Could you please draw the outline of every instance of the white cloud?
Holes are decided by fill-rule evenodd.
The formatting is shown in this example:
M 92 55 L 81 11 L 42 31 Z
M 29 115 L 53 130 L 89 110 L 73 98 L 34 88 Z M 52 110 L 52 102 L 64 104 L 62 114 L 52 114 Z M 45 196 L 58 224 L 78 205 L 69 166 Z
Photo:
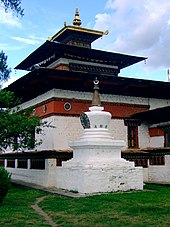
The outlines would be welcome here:
M 7 48 L 7 44 L 5 43 L 0 43 L 0 50 L 3 49 Z
M 18 20 L 20 19 L 16 17 L 11 13 L 13 12 L 5 12 L 5 11 L 1 6 L 0 9 L 0 24 L 8 25 L 9 26 L 21 28 L 22 27 L 20 21 Z
M 16 37 L 11 37 L 12 39 L 23 43 L 26 44 L 31 45 L 35 45 L 40 43 L 38 39 L 33 37 L 31 38 Z
M 170 66 L 170 13 L 170 0 L 151 0 L 139 0 L 141 1 L 133 0 L 108 0 L 105 8 L 106 12 L 102 14 L 97 14 L 95 28 L 101 30 L 109 29 L 110 35 L 106 49 L 119 52 L 141 55 L 149 57 L 148 61 L 147 66 L 157 68 L 164 68 Z
M 7 51 L 15 51 L 20 50 L 24 48 L 24 46 L 23 46 L 19 45 L 21 46 L 16 46 L 15 44 L 15 46 L 11 44 L 4 43 L 0 43 L 0 50 Z

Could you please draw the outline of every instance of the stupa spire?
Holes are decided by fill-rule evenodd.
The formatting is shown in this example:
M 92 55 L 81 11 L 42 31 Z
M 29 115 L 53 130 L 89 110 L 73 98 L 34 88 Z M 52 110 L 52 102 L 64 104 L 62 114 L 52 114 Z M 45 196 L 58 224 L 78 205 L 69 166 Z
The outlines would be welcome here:
M 92 89 L 94 89 L 92 101 L 92 106 L 101 106 L 100 94 L 99 93 L 99 80 L 97 78 L 93 81 L 94 85 L 94 88 Z
M 75 16 L 73 21 L 73 25 L 76 26 L 81 26 L 82 23 L 80 18 L 79 15 L 78 8 L 76 8 Z

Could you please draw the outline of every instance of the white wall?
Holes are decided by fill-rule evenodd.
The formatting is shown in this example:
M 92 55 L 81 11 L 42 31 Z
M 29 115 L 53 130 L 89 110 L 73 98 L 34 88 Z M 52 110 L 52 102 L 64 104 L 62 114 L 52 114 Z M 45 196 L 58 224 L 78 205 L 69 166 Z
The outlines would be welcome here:
M 28 183 L 34 184 L 46 187 L 54 186 L 54 182 L 56 166 L 56 160 L 54 159 L 46 159 L 45 162 L 45 168 L 44 170 L 36 169 L 30 169 L 28 166 L 28 169 L 16 168 L 12 168 L 6 167 L 6 170 L 13 175 L 11 175 L 12 180 L 18 180 L 23 182 Z M 17 158 L 15 161 L 16 161 L 17 164 Z M 27 161 L 30 162 L 30 160 Z M 17 166 L 16 164 L 15 166 Z
M 55 89 L 53 89 L 31 100 L 20 105 L 21 108 L 27 108 L 31 106 L 33 106 L 49 99 L 54 97 L 59 98 L 77 99 L 82 100 L 87 100 L 91 101 L 92 99 L 92 92 L 82 92 L 67 90 Z M 150 109 L 152 109 L 160 107 L 169 106 L 170 104 L 170 100 L 162 99 L 145 98 L 141 97 L 124 96 L 118 95 L 101 94 L 101 101 L 105 102 L 118 103 L 138 104 L 145 105 L 150 105 Z
M 165 165 L 160 166 L 158 165 L 149 165 L 148 172 L 148 182 L 157 183 L 166 183 L 170 184 L 170 155 L 166 155 L 165 158 Z
M 108 128 L 109 130 L 109 131 L 115 140 L 122 140 L 127 141 L 127 127 L 124 126 L 124 120 L 116 119 L 112 119 L 110 123 Z
M 154 137 L 150 137 L 150 147 L 164 147 L 164 136 L 156 136 Z
M 148 125 L 144 123 L 142 124 L 140 125 L 142 126 L 138 126 L 138 131 L 139 143 L 139 147 L 142 148 L 150 147 L 150 138 L 149 134 Z
M 49 187 L 53 186 L 58 187 L 57 182 L 62 180 L 61 178 L 57 180 L 56 176 L 61 172 L 62 167 L 60 167 L 56 166 L 56 159 L 46 159 L 45 164 L 45 170 L 28 169 L 14 168 L 7 168 L 6 166 L 7 171 L 11 173 L 12 175 L 12 179 L 14 180 L 18 180 L 22 181 L 26 183 L 30 183 L 43 186 L 45 187 Z M 144 182 L 157 183 L 165 183 L 170 184 L 170 155 L 166 155 L 165 158 L 165 165 L 160 166 L 156 165 L 149 165 L 149 168 L 143 168 L 143 178 Z M 69 176 L 69 171 L 68 173 L 68 178 Z
M 161 107 L 170 106 L 170 100 L 166 99 L 159 99 L 149 98 L 148 101 L 149 106 L 150 104 L 150 109 L 160 108 Z
M 81 136 L 83 129 L 81 125 L 78 117 L 74 117 L 68 116 L 69 117 L 59 116 L 53 116 L 45 119 L 52 124 L 55 128 L 44 129 L 44 135 L 38 136 L 36 138 L 41 138 L 43 142 L 37 149 L 41 150 L 52 149 L 69 149 L 68 142 L 73 140 L 77 140 Z M 71 91 L 67 90 L 56 89 L 52 89 L 44 94 L 37 97 L 29 101 L 22 104 L 20 108 L 26 108 L 40 103 L 54 97 L 60 98 L 64 98 L 84 100 L 92 100 L 92 93 L 86 92 Z M 101 94 L 101 101 L 113 103 L 141 104 L 142 105 L 150 105 L 151 109 L 160 107 L 170 105 L 170 100 L 156 99 L 151 98 L 135 97 L 115 95 Z M 149 136 L 148 129 L 146 124 L 142 124 L 139 128 L 139 145 L 141 148 L 150 147 L 159 147 L 163 146 L 163 137 L 154 137 L 150 138 Z M 109 129 L 115 140 L 116 139 L 122 139 L 127 142 L 127 128 L 124 124 L 124 120 L 116 119 L 111 121 Z
M 53 127 L 54 125 L 54 128 L 44 128 L 43 133 L 42 135 L 38 135 L 37 134 L 36 139 L 40 140 L 41 139 L 42 140 L 42 144 L 36 147 L 37 150 L 53 150 L 55 149 L 60 150 L 70 149 L 69 145 L 68 147 L 68 142 L 71 141 L 77 140 L 83 132 L 83 129 L 80 123 L 80 121 L 79 117 L 61 116 L 52 116 L 45 119 L 43 120 L 49 123 L 49 121 Z
M 69 145 L 67 144 L 71 141 L 73 141 L 78 140 L 83 133 L 83 128 L 81 125 L 79 117 L 63 116 L 52 116 L 42 120 L 45 121 L 50 122 L 52 126 L 56 127 L 54 128 L 44 128 L 43 133 L 42 135 L 37 135 L 36 138 L 38 140 L 42 140 L 42 144 L 36 147 L 37 150 L 53 150 L 55 149 L 60 150 L 70 149 Z M 124 126 L 124 121 L 122 120 L 116 120 L 112 119 L 110 124 L 109 126 L 109 130 L 115 140 L 122 140 L 127 141 L 127 127 Z

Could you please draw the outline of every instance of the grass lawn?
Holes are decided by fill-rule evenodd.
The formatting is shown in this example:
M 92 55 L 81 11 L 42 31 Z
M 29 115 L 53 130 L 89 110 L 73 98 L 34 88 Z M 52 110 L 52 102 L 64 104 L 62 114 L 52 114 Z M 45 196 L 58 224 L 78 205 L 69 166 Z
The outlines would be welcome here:
M 144 187 L 148 191 L 141 192 L 121 193 L 100 195 L 84 198 L 66 198 L 55 195 L 49 194 L 47 198 L 40 203 L 39 205 L 53 220 L 58 226 L 63 226 L 67 227 L 74 226 L 93 226 L 91 227 L 110 226 L 163 226 L 161 227 L 170 226 L 170 187 L 149 184 Z M 23 226 L 21 227 L 30 226 L 49 226 L 45 222 L 31 207 L 37 197 L 45 196 L 45 192 L 37 190 L 21 187 L 15 187 L 13 186 L 9 192 L 4 202 L 0 207 L 0 226 Z

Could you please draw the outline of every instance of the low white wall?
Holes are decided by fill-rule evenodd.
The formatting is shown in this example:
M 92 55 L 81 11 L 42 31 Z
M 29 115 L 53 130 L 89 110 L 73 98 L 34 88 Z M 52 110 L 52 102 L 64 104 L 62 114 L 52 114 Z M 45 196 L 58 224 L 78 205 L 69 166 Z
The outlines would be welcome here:
M 30 169 L 29 166 L 31 165 L 28 165 L 28 169 L 17 168 L 13 168 L 5 167 L 8 172 L 12 174 L 12 179 L 22 181 L 28 183 L 34 184 L 46 187 L 52 187 L 52 186 L 57 188 L 58 186 L 57 182 L 64 180 L 65 179 L 57 179 L 57 176 L 59 176 L 62 170 L 62 167 L 56 166 L 56 159 L 46 159 L 45 162 L 45 168 L 44 170 L 34 169 Z M 151 165 L 150 164 L 148 168 L 143 168 L 143 181 L 147 183 L 165 183 L 170 184 L 170 155 L 166 155 L 165 158 L 165 165 L 160 166 L 158 165 Z M 68 173 L 68 179 L 69 177 L 69 171 Z M 17 165 L 17 161 L 16 159 L 16 163 Z M 29 158 L 28 161 L 29 163 Z
M 143 168 L 143 180 L 144 182 L 148 182 L 148 168 Z
M 170 155 L 166 155 L 165 158 L 165 165 L 159 166 L 160 165 L 154 166 L 155 165 L 150 165 L 148 169 L 148 182 L 159 183 L 166 183 L 170 184 Z
M 46 187 L 49 187 L 54 185 L 55 172 L 56 168 L 56 160 L 54 159 L 46 159 L 45 162 L 45 168 L 44 170 L 40 169 L 30 169 L 29 167 L 30 165 L 28 164 L 28 169 L 18 168 L 12 168 L 6 167 L 6 170 L 13 175 L 11 175 L 12 180 L 18 180 L 24 182 L 38 185 Z M 28 163 L 29 163 L 30 160 L 28 158 Z M 17 161 L 16 159 L 15 161 Z

